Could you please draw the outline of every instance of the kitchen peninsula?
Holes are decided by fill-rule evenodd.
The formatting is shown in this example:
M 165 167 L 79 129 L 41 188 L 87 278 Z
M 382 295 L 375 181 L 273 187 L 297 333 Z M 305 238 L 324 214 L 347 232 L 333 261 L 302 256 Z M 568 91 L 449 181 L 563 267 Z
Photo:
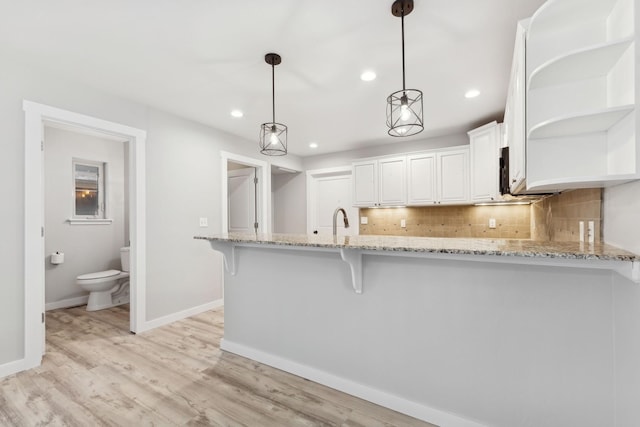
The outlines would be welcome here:
M 199 237 L 224 254 L 228 274 L 225 278 L 225 336 L 221 348 L 281 369 L 442 426 L 519 425 L 525 420 L 528 425 L 608 425 L 613 411 L 614 394 L 619 380 L 619 356 L 628 342 L 618 330 L 624 327 L 625 301 L 638 290 L 640 256 L 607 245 L 516 240 L 413 238 L 378 236 L 352 236 L 231 234 Z

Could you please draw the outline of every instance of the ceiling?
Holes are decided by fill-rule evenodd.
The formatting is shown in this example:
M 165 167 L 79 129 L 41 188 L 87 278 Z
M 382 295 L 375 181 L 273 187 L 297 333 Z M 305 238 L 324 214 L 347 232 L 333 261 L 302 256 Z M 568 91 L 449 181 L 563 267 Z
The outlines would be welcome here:
M 274 51 L 282 56 L 282 64 L 276 67 L 276 120 L 289 126 L 289 153 L 306 156 L 396 142 L 400 139 L 388 136 L 385 122 L 386 96 L 402 88 L 400 19 L 390 14 L 392 0 L 255 0 L 233 1 L 205 0 L 0 0 L 0 52 L 5 57 L 63 74 L 101 89 L 237 135 L 257 144 L 260 123 L 271 121 L 271 68 L 264 61 L 264 54 Z M 405 20 L 407 87 L 423 90 L 425 131 L 404 141 L 462 132 L 503 115 L 517 20 L 531 16 L 544 0 L 415 0 L 415 9 Z M 378 78 L 371 82 L 360 81 L 361 72 L 374 69 Z M 465 99 L 465 91 L 474 88 L 482 93 L 475 99 Z M 243 118 L 232 118 L 231 109 L 243 110 Z M 315 150 L 309 147 L 311 141 L 319 145 Z

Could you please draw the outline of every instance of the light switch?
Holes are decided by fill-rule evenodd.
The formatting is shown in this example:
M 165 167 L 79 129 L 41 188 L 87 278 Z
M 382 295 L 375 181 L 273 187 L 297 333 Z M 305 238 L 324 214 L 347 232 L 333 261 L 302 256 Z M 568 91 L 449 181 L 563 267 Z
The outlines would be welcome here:
M 406 228 L 406 221 L 405 219 L 401 219 L 400 222 L 400 227 L 402 228 Z
M 202 227 L 208 227 L 208 218 L 204 217 L 199 219 L 199 226 Z
M 595 242 L 595 226 L 594 221 L 588 221 L 588 235 L 587 233 L 588 239 L 588 243 L 592 243 L 591 244 Z
M 367 225 L 368 223 L 368 217 L 364 216 L 363 215 L 360 219 L 362 225 Z
M 491 229 L 495 229 L 496 227 L 496 219 L 494 218 L 490 218 L 489 221 L 489 228 Z

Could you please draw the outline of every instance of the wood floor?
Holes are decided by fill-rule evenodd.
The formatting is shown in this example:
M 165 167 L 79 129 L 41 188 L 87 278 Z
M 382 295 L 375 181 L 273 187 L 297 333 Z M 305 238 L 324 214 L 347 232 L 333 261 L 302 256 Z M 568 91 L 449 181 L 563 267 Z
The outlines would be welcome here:
M 41 367 L 0 380 L 0 426 L 206 426 L 341 426 L 345 427 L 408 426 L 427 426 L 431 425 L 284 372 L 220 350 L 219 343 L 223 335 L 223 309 L 212 311 L 137 335 L 128 333 L 129 312 L 127 306 L 89 313 L 82 307 L 47 312 L 47 351 Z

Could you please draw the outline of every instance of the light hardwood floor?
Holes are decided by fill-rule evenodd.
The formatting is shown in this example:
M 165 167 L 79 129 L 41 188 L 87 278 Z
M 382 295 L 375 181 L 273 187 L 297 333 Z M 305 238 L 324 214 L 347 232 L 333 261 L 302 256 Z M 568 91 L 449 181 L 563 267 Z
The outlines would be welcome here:
M 372 426 L 427 426 L 431 425 L 315 383 L 219 349 L 224 326 L 222 309 L 212 311 L 137 335 L 128 333 L 129 312 L 126 306 L 89 313 L 82 307 L 47 312 L 47 351 L 41 367 L 0 380 L 0 426 L 172 426 L 176 425 L 253 426 Z

